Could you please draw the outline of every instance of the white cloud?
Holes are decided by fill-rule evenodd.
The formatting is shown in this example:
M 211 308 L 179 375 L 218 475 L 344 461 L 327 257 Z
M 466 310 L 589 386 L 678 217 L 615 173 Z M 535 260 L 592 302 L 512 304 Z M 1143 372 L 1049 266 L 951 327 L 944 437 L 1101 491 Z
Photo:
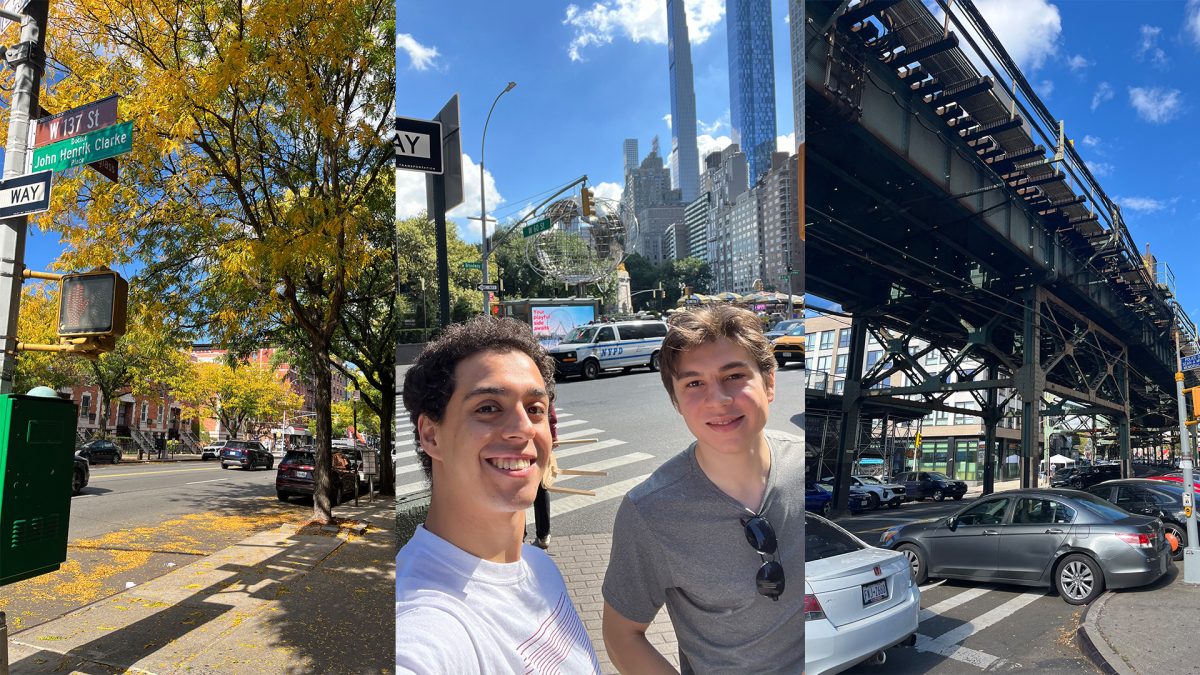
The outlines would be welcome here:
M 410 67 L 417 70 L 426 70 L 435 65 L 434 61 L 440 54 L 436 48 L 422 45 L 410 34 L 398 34 L 396 40 L 398 48 L 406 52 L 410 59 Z
M 1085 162 L 1092 173 L 1093 174 L 1098 177 L 1105 177 L 1111 174 L 1115 166 L 1109 162 L 1086 160 Z
M 1166 209 L 1171 202 L 1157 199 L 1142 197 L 1117 197 L 1116 200 L 1123 208 L 1142 213 L 1152 213 Z
M 478 220 L 467 220 L 467 216 L 478 217 L 480 204 L 479 165 L 473 162 L 467 154 L 463 152 L 462 159 L 463 185 L 463 202 L 447 213 L 448 218 L 459 220 L 459 232 L 470 241 L 478 241 L 480 236 L 480 225 Z M 409 171 L 398 171 L 396 182 L 396 218 L 405 218 L 415 216 L 426 209 L 425 175 L 419 172 Z M 496 188 L 495 181 L 490 171 L 485 171 L 485 181 L 489 221 L 496 217 L 497 207 L 502 206 L 505 200 Z M 489 227 L 494 227 L 495 223 L 489 222 Z
M 714 137 L 707 134 L 697 135 L 697 146 L 701 172 L 703 172 L 705 158 L 709 153 L 721 151 L 732 143 L 731 137 L 727 136 Z
M 1200 0 L 1189 0 L 1185 10 L 1185 29 L 1191 36 L 1193 41 L 1200 46 Z
M 792 155 L 797 151 L 795 133 L 793 132 L 788 134 L 777 136 L 777 151 L 782 152 L 787 152 Z
M 662 118 L 666 124 L 667 128 L 670 129 L 672 128 L 672 115 L 669 113 L 664 114 Z
M 563 23 L 572 27 L 575 33 L 567 51 L 572 62 L 582 60 L 582 50 L 588 47 L 611 44 L 616 37 L 625 37 L 636 43 L 646 41 L 655 44 L 667 44 L 667 26 L 666 3 L 661 0 L 600 0 L 587 9 L 582 9 L 575 4 L 568 5 Z M 724 17 L 724 0 L 694 0 L 685 5 L 690 43 L 696 45 L 705 42 L 712 34 L 714 28 Z
M 602 182 L 591 188 L 596 198 L 620 201 L 623 193 L 623 186 L 615 182 Z
M 1081 54 L 1077 54 L 1067 58 L 1066 63 L 1071 71 L 1079 71 L 1085 69 L 1093 64 Z
M 1035 85 L 1036 92 L 1043 98 L 1049 98 L 1052 94 L 1054 90 L 1054 81 L 1046 79 Z
M 1061 17 L 1058 8 L 1046 0 L 977 0 L 976 5 L 986 22 L 997 35 L 1007 51 L 1022 68 L 1030 72 L 1039 69 L 1049 57 L 1057 53 L 1058 41 L 1062 31 Z
M 1168 61 L 1164 50 L 1157 46 L 1158 39 L 1162 31 L 1161 27 L 1142 25 L 1140 29 L 1141 41 L 1137 55 L 1139 59 L 1149 58 L 1154 63 L 1158 65 L 1163 65 Z
M 1102 104 L 1110 100 L 1114 97 L 1114 91 L 1110 84 L 1106 82 L 1101 82 L 1098 86 L 1093 96 L 1091 106 L 1091 110 L 1095 111 Z
M 699 133 L 708 134 L 716 134 L 721 128 L 729 125 L 730 113 L 728 110 L 710 124 L 706 123 L 701 120 L 696 121 Z
M 1092 148 L 1097 147 L 1101 142 L 1101 138 L 1086 134 L 1081 141 L 1083 145 Z
M 1175 118 L 1182 110 L 1183 101 L 1180 90 L 1176 89 L 1169 90 L 1158 87 L 1145 88 L 1131 87 L 1129 91 L 1131 105 L 1135 108 L 1141 118 L 1152 123 L 1165 123 Z

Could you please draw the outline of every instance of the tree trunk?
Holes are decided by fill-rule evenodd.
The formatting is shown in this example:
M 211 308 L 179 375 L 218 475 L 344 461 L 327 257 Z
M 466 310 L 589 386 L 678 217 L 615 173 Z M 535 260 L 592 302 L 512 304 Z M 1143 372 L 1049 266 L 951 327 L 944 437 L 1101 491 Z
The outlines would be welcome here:
M 395 474 L 392 460 L 395 432 L 394 426 L 396 389 L 395 382 L 395 368 L 381 373 L 381 382 L 383 386 L 380 409 L 376 412 L 380 422 L 380 448 L 379 489 L 381 495 L 395 495 Z
M 331 445 L 332 433 L 331 398 L 332 378 L 330 368 L 330 355 L 328 344 L 313 343 L 310 352 L 315 383 L 314 400 L 316 433 L 314 438 L 315 468 L 314 474 L 313 519 L 321 523 L 329 523 L 333 521 L 331 497 L 334 488 Z

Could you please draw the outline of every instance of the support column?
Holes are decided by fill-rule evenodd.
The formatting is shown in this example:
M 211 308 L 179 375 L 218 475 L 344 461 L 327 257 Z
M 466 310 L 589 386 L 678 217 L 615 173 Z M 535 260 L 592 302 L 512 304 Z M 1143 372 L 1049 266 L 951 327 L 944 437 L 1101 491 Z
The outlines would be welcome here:
M 1023 364 L 1017 377 L 1019 393 L 1022 399 L 1021 462 L 1021 488 L 1036 487 L 1038 448 L 1040 425 L 1039 407 L 1043 388 L 1043 378 L 1039 364 L 1040 314 L 1038 306 L 1039 296 L 1037 289 L 1033 289 L 1026 295 L 1023 326 Z
M 1118 419 L 1119 439 L 1119 447 L 1121 471 L 1122 478 L 1127 478 L 1131 477 L 1130 436 L 1130 424 L 1128 415 L 1120 415 Z
M 996 445 L 996 432 L 1000 414 L 997 408 L 998 391 L 994 386 L 987 390 L 986 404 L 983 417 L 985 429 L 985 460 L 983 494 L 987 495 L 993 493 L 995 480 L 994 471 L 999 456 Z M 992 363 L 987 369 L 987 379 L 994 381 L 997 376 L 997 367 Z
M 866 319 L 856 315 L 852 320 L 849 357 L 843 397 L 843 402 L 837 454 L 836 472 L 834 477 L 833 512 L 834 517 L 844 515 L 847 511 L 852 462 L 848 459 L 854 451 L 858 438 L 858 429 L 861 415 L 863 370 L 867 338 Z

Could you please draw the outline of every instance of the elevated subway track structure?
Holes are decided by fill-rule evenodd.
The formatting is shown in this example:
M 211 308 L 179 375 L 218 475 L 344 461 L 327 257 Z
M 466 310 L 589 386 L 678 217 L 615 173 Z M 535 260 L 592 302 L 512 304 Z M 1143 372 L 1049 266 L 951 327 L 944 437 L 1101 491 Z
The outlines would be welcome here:
M 841 401 L 808 400 L 807 411 L 840 405 L 837 504 L 844 508 L 854 437 L 865 410 L 885 406 L 977 415 L 984 420 L 987 457 L 983 490 L 992 491 L 996 425 L 1006 404 L 1001 395 L 1021 401 L 1021 485 L 1036 481 L 1040 405 L 1045 392 L 1072 404 L 1071 414 L 1103 416 L 1117 429 L 1124 470 L 1129 471 L 1130 433 L 1156 433 L 1176 422 L 1174 388 L 1176 328 L 1187 343 L 1195 343 L 1195 327 L 1179 308 L 1171 287 L 1158 282 L 1156 264 L 1140 255 L 1120 214 L 1067 140 L 1063 124 L 1054 120 L 971 2 L 939 3 L 938 18 L 919 0 L 870 0 L 861 3 L 809 2 L 806 30 L 806 292 L 835 302 L 853 316 L 847 377 Z M 863 373 L 868 332 L 885 348 L 884 356 Z M 955 391 L 970 391 L 979 410 L 950 406 L 947 401 Z M 932 349 L 942 353 L 944 366 L 930 373 L 919 358 Z

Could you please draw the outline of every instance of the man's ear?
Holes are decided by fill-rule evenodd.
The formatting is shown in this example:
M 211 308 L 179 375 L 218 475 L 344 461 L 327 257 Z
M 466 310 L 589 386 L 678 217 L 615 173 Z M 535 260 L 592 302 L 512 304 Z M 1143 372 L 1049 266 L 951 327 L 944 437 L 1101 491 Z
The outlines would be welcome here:
M 418 416 L 417 425 L 418 437 L 420 441 L 420 446 L 423 451 L 432 458 L 441 461 L 442 459 L 441 451 L 437 444 L 439 426 L 427 414 L 422 414 Z
M 769 403 L 774 401 L 775 395 L 775 375 L 776 371 L 772 370 L 768 374 L 764 375 L 764 384 L 768 400 Z

